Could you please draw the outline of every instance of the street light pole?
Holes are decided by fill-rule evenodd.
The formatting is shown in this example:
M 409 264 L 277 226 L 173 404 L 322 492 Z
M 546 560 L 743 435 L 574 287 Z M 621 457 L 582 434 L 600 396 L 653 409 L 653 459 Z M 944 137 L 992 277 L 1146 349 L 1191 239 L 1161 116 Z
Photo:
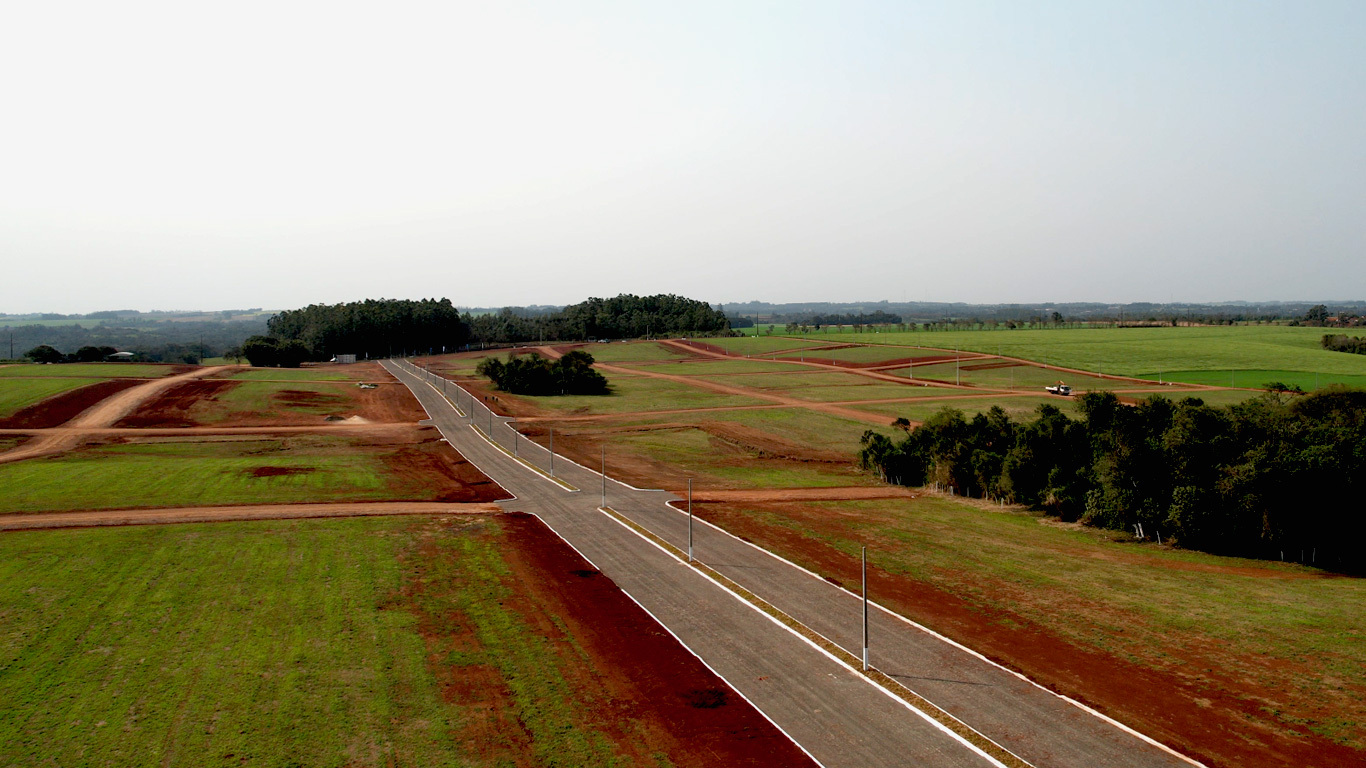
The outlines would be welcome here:
M 605 446 L 600 446 L 601 450 L 601 499 L 602 501 L 601 506 L 606 509 L 606 488 L 605 461 Z
M 689 563 L 693 563 L 693 524 L 692 501 L 692 480 L 690 477 L 687 482 L 687 500 L 688 522 L 688 555 Z
M 554 470 L 554 459 L 553 436 L 553 426 L 549 430 L 550 475 L 553 479 L 555 477 Z
M 862 590 L 862 631 L 863 671 L 867 673 L 869 666 L 868 610 L 867 585 L 866 546 L 861 550 Z

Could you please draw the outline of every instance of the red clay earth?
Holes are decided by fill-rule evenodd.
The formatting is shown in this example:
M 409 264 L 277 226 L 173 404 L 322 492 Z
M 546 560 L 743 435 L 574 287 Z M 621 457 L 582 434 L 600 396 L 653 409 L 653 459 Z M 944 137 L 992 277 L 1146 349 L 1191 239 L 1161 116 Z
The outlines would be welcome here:
M 146 383 L 145 379 L 109 379 L 62 393 L 25 408 L 6 418 L 0 419 L 0 428 L 25 429 L 44 429 L 61 425 L 102 400 L 118 392 Z
M 1097 651 L 1073 645 L 1029 616 L 974 604 L 925 582 L 868 568 L 869 589 L 882 604 L 963 643 L 1004 666 L 1015 669 L 1048 688 L 1078 700 L 1140 730 L 1159 741 L 1210 765 L 1309 766 L 1366 766 L 1366 752 L 1350 749 L 1302 728 L 1287 734 L 1291 726 L 1267 722 L 1265 691 L 1224 672 L 1217 658 L 1230 652 L 1227 648 L 1213 648 L 1209 657 L 1194 648 L 1176 656 L 1191 670 L 1204 670 L 1205 680 L 1197 680 L 1138 665 Z M 762 525 L 748 515 L 721 505 L 695 504 L 694 513 L 734 534 L 787 557 L 837 583 L 858 583 L 859 561 L 816 539 L 825 535 L 835 540 L 847 534 L 822 511 L 791 504 L 748 504 L 747 509 L 765 511 L 796 522 L 810 537 L 791 529 Z
M 376 389 L 362 389 L 349 382 L 330 382 L 327 391 L 285 389 L 275 393 L 271 400 L 282 407 L 269 413 L 238 412 L 224 422 L 199 420 L 190 413 L 196 406 L 204 418 L 211 418 L 212 406 L 206 408 L 203 403 L 211 403 L 219 396 L 244 383 L 238 380 L 212 378 L 185 382 L 140 405 L 135 411 L 119 421 L 115 426 L 138 428 L 194 427 L 225 423 L 235 426 L 305 426 L 325 423 L 326 414 L 295 411 L 290 407 L 307 407 L 330 410 L 332 415 L 344 417 L 356 416 L 371 422 L 382 423 L 405 422 L 413 423 L 426 418 L 426 413 L 402 385 L 394 381 L 380 383 Z
M 653 765 L 661 754 L 679 768 L 722 766 L 810 766 L 814 763 L 791 741 L 606 578 L 533 515 L 512 513 L 489 519 L 516 545 L 502 549 L 510 571 L 503 581 L 513 590 L 507 603 L 564 661 L 565 678 L 574 689 L 607 704 L 596 708 L 582 707 L 573 713 L 607 736 L 627 765 Z M 474 645 L 469 632 L 443 632 L 456 617 L 424 614 L 420 594 L 410 594 L 409 608 L 419 615 L 419 628 L 428 642 L 428 661 L 448 700 L 480 716 L 467 719 L 467 733 L 461 741 L 480 751 L 479 757 L 521 765 L 530 751 L 530 737 L 512 717 L 510 696 L 497 672 L 485 664 L 450 665 L 452 642 Z M 409 562 L 421 570 L 425 561 L 443 556 L 433 536 Z M 405 592 L 424 582 L 420 578 L 411 580 Z
M 115 426 L 137 428 L 160 427 L 191 427 L 202 425 L 189 417 L 188 412 L 197 403 L 204 400 L 214 400 L 220 395 L 238 386 L 238 381 L 215 379 L 199 379 L 185 382 L 170 389 L 138 407 L 135 411 L 116 422 Z
M 416 500 L 448 502 L 489 502 L 508 499 L 513 496 L 484 474 L 441 439 L 439 431 L 434 427 L 423 427 L 413 431 L 414 441 L 399 446 L 384 456 L 387 468 L 392 475 L 411 481 L 415 487 L 435 487 L 434 492 Z M 434 485 L 433 477 L 445 482 Z

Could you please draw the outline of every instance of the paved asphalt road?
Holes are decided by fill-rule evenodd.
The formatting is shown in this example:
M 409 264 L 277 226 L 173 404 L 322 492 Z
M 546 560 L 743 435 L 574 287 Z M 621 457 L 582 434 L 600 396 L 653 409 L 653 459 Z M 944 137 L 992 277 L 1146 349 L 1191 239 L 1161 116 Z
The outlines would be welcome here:
M 602 476 L 556 455 L 554 475 L 581 490 L 568 491 L 493 447 L 471 426 L 475 424 L 511 450 L 515 433 L 509 424 L 455 384 L 391 360 L 384 365 L 412 390 L 444 437 L 467 458 L 518 498 L 503 507 L 537 514 L 825 766 L 986 766 L 994 762 L 707 578 L 600 511 Z M 1187 766 L 1191 763 L 891 613 L 875 609 L 870 614 L 871 664 L 1033 766 Z M 693 526 L 696 558 L 850 652 L 861 655 L 861 607 L 858 597 L 713 527 L 698 522 Z M 676 547 L 687 548 L 687 515 L 665 504 L 675 497 L 665 492 L 635 490 L 608 478 L 607 505 Z M 548 470 L 550 453 L 522 437 L 516 447 L 522 458 Z M 469 416 L 462 418 L 447 398 L 456 402 Z

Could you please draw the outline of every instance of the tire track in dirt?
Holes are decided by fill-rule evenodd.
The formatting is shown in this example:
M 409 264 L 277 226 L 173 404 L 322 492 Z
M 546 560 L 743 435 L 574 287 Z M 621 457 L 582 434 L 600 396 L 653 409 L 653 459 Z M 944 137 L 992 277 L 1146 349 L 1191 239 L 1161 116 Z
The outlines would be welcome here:
M 13 514 L 0 515 L 0 530 L 28 530 L 39 529 L 261 520 L 403 515 L 488 514 L 502 514 L 502 509 L 495 503 L 399 502 L 364 502 L 360 503 L 318 503 L 133 509 Z

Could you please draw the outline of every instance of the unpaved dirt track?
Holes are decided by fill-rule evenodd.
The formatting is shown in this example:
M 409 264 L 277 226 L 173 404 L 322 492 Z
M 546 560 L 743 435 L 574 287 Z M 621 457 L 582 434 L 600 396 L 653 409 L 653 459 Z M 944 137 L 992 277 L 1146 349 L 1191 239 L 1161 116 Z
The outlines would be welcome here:
M 519 499 L 503 507 L 536 513 L 576 547 L 827 766 L 988 765 L 992 762 L 910 711 L 848 669 L 817 652 L 700 574 L 598 511 L 600 475 L 559 458 L 555 463 L 557 476 L 584 490 L 571 493 L 529 470 L 479 436 L 471 423 L 488 424 L 492 415 L 481 401 L 471 397 L 472 419 L 464 419 L 413 369 L 394 364 L 390 369 L 414 391 L 452 446 Z M 878 611 L 871 617 L 876 645 L 874 664 L 1035 766 L 1184 766 L 1190 763 L 1014 675 L 889 614 Z M 699 524 L 695 538 L 700 558 L 718 572 L 846 649 L 858 649 L 859 599 L 718 529 Z M 675 546 L 687 547 L 687 517 L 663 504 L 674 497 L 664 492 L 635 490 L 608 480 L 607 504 Z M 549 455 L 542 446 L 523 441 L 521 457 L 545 469 Z M 511 446 L 511 431 L 505 418 L 494 417 L 492 433 Z
M 0 455 L 0 463 L 13 462 L 66 451 L 80 444 L 90 430 L 111 426 L 145 401 L 165 391 L 182 383 L 232 369 L 235 366 L 214 366 L 201 368 L 186 373 L 149 381 L 142 385 L 125 390 L 94 405 L 69 422 L 63 430 L 40 433 L 33 439 L 15 449 Z
M 710 489 L 693 494 L 692 500 L 699 503 L 718 502 L 756 502 L 834 501 L 869 500 L 893 498 L 916 498 L 920 495 L 908 488 L 893 486 L 852 487 L 811 487 L 760 489 L 756 490 L 746 489 L 727 490 L 723 489 Z
M 395 502 L 293 504 L 134 509 L 24 514 L 0 514 L 0 530 L 15 530 L 231 521 L 406 515 L 485 514 L 503 512 L 495 503 Z

